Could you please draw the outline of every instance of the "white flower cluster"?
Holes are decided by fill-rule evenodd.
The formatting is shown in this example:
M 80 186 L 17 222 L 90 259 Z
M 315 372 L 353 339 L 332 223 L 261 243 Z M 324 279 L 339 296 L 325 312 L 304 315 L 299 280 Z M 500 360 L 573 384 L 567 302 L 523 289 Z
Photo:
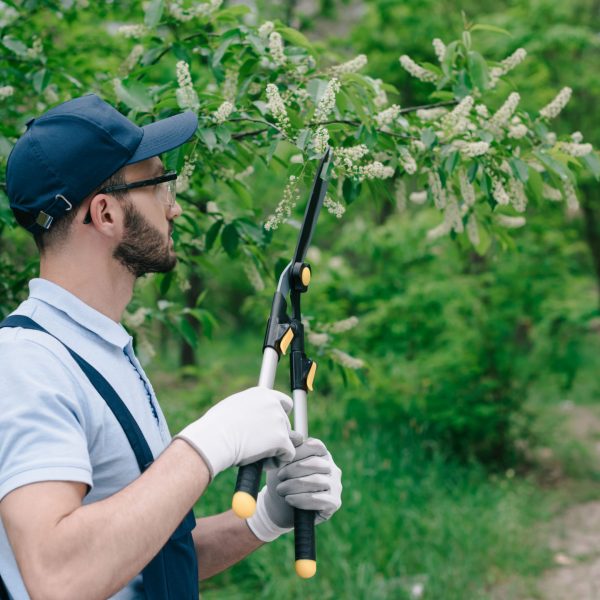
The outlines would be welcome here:
M 249 259 L 250 260 L 245 261 L 243 267 L 247 278 L 249 282 L 252 286 L 256 292 L 260 292 L 264 290 L 265 286 L 264 282 L 258 270 L 256 265 L 253 260 Z
M 57 93 L 57 86 L 54 84 L 46 87 L 43 92 L 44 98 L 48 104 L 54 104 L 58 103 L 60 99 Z
M 443 41 L 439 38 L 435 38 L 432 42 L 433 47 L 436 55 L 440 63 L 442 63 L 445 57 L 446 47 Z
M 446 198 L 446 193 L 442 185 L 440 177 L 437 171 L 429 171 L 428 176 L 428 186 L 434 201 L 435 206 L 440 210 L 445 208 L 447 203 Z
M 238 81 L 239 73 L 238 69 L 232 68 L 226 69 L 225 78 L 222 88 L 223 97 L 227 100 L 233 103 L 236 97 L 237 93 Z M 258 89 L 260 92 L 260 85 Z
M 481 142 L 470 142 L 463 140 L 456 140 L 452 143 L 452 147 L 459 151 L 462 155 L 468 158 L 472 158 L 483 155 L 488 151 L 490 146 L 489 143 L 480 141 Z
M 127 38 L 134 39 L 138 39 L 146 35 L 148 31 L 144 25 L 121 25 L 117 30 L 117 34 L 121 35 Z
M 329 133 L 327 129 L 323 126 L 319 126 L 316 131 L 312 139 L 312 145 L 315 151 L 319 154 L 323 154 L 326 150 L 328 146 L 329 142 Z
M 366 145 L 360 143 L 360 145 L 349 147 L 341 147 L 335 148 L 334 159 L 334 164 L 337 166 L 343 166 L 347 171 L 351 171 L 356 167 L 355 163 L 367 155 L 369 151 Z
M 510 197 L 506 191 L 502 182 L 495 174 L 489 173 L 490 177 L 492 181 L 492 195 L 496 201 L 500 205 L 508 205 L 510 202 Z
M 497 223 L 506 228 L 519 228 L 524 226 L 526 222 L 525 217 L 519 216 L 510 216 L 497 214 L 496 217 Z
M 363 360 L 353 357 L 346 353 L 340 350 L 336 349 L 331 349 L 331 356 L 333 360 L 342 366 L 351 369 L 355 370 L 363 368 L 365 364 Z
M 550 103 L 540 110 L 540 116 L 549 119 L 555 118 L 564 108 L 571 98 L 572 90 L 570 87 L 564 87 Z
M 502 106 L 499 108 L 489 121 L 489 129 L 498 134 L 503 126 L 505 126 L 512 116 L 520 100 L 520 95 L 516 92 L 512 92 Z
M 340 91 L 341 86 L 339 80 L 333 77 L 329 82 L 322 96 L 317 105 L 313 119 L 317 123 L 321 123 L 325 121 L 330 113 L 334 110 L 336 98 L 336 94 Z
M 424 121 L 432 121 L 442 117 L 448 113 L 448 109 L 441 107 L 426 109 L 420 109 L 416 111 L 416 117 Z
M 197 158 L 194 154 L 191 156 L 186 156 L 184 160 L 184 164 L 180 172 L 176 181 L 176 192 L 181 193 L 185 192 L 189 189 L 190 179 L 194 171 L 195 165 Z
M 457 200 L 454 196 L 451 196 L 444 211 L 444 223 L 449 233 L 452 230 L 457 233 L 461 233 L 464 231 L 464 227 L 459 206 Z
M 139 307 L 135 312 L 131 313 L 126 311 L 124 315 L 124 320 L 127 325 L 131 328 L 136 329 L 140 327 L 144 322 L 147 316 L 151 314 L 151 310 L 144 307 Z
M 413 204 L 421 205 L 425 203 L 427 199 L 427 192 L 424 190 L 420 191 L 410 193 L 409 198 L 410 202 L 415 203 Z
M 474 206 L 476 198 L 475 189 L 471 182 L 469 181 L 467 171 L 464 169 L 460 169 L 458 175 L 460 191 L 462 196 L 463 201 L 466 206 Z
M 380 112 L 375 116 L 375 120 L 379 128 L 389 125 L 397 118 L 400 113 L 401 107 L 395 104 L 390 107 Z
M 293 209 L 296 205 L 296 203 L 299 198 L 298 185 L 298 181 L 296 176 L 291 175 L 285 188 L 281 200 L 276 208 L 275 213 L 270 216 L 264 226 L 266 230 L 275 230 L 285 220 L 290 217 Z
M 329 213 L 334 215 L 336 218 L 340 219 L 343 215 L 345 213 L 346 209 L 342 204 L 334 200 L 326 195 L 323 202 L 323 206 L 327 209 Z
M 502 61 L 499 66 L 494 67 L 490 70 L 489 87 L 491 88 L 495 87 L 500 77 L 505 75 L 523 62 L 527 55 L 526 49 L 520 48 Z
M 138 63 L 144 51 L 144 46 L 140 44 L 136 44 L 123 62 L 120 70 L 122 74 L 126 74 L 133 70 Z
M 593 151 L 593 146 L 589 143 L 579 143 L 559 142 L 555 145 L 555 149 L 563 152 L 571 156 L 576 157 L 581 157 L 586 155 Z
M 329 340 L 329 335 L 326 333 L 319 333 L 309 330 L 307 332 L 307 337 L 310 344 L 317 347 L 321 347 L 327 344 Z
M 581 132 L 577 131 L 571 134 L 571 138 L 574 143 L 581 143 L 583 140 L 583 135 Z
M 213 121 L 217 124 L 221 124 L 225 122 L 230 116 L 234 109 L 234 105 L 228 101 L 224 101 L 215 112 L 212 117 Z
M 358 167 L 358 175 L 357 177 L 359 181 L 363 181 L 365 179 L 385 179 L 393 177 L 394 173 L 394 168 L 392 167 L 383 165 L 380 161 L 375 161 Z
M 373 101 L 376 108 L 383 108 L 388 102 L 387 94 L 386 93 L 382 86 L 383 84 L 382 79 L 370 79 L 372 84 L 375 92 L 375 96 Z
M 43 54 L 43 45 L 41 39 L 38 37 L 36 37 L 31 48 L 28 48 L 26 53 L 28 58 L 31 60 L 35 60 Z
M 286 62 L 286 57 L 284 53 L 284 46 L 282 36 L 277 32 L 273 31 L 269 36 L 269 49 L 271 57 L 274 63 L 280 66 L 284 66 Z
M 525 212 L 528 201 L 525 191 L 524 186 L 522 182 L 510 176 L 508 183 L 508 191 L 511 203 L 517 212 Z
M 544 182 L 542 192 L 543 197 L 551 201 L 557 202 L 562 200 L 562 196 L 561 192 L 557 189 L 552 187 Z
M 1 86 L 0 89 L 0 100 L 6 99 L 14 94 L 14 87 L 9 85 L 5 85 L 7 86 Z
M 258 29 L 258 35 L 263 39 L 267 39 L 269 36 L 274 30 L 274 23 L 271 21 L 265 21 Z
M 0 2 L 0 28 L 3 28 L 9 25 L 14 21 L 19 18 L 19 13 L 16 9 L 11 6 L 9 6 L 4 2 Z
M 464 131 L 468 125 L 468 117 L 473 106 L 474 100 L 472 96 L 467 96 L 462 99 L 452 111 L 444 116 L 441 122 L 441 126 L 446 132 L 451 133 Z
M 475 105 L 475 110 L 477 114 L 481 117 L 485 119 L 489 118 L 489 111 L 486 105 L 482 104 L 479 104 Z
M 414 174 L 417 170 L 417 164 L 415 160 L 412 156 L 407 149 L 402 147 L 400 149 L 399 160 L 400 164 L 405 171 L 409 174 Z
M 331 67 L 331 72 L 334 77 L 338 77 L 345 73 L 353 73 L 358 71 L 366 66 L 368 60 L 366 54 L 360 54 L 353 59 L 342 64 Z
M 355 327 L 359 324 L 359 320 L 357 316 L 352 316 L 347 318 L 333 323 L 328 326 L 328 331 L 335 334 L 347 332 Z
M 407 55 L 402 55 L 399 60 L 402 66 L 409 74 L 418 79 L 424 82 L 436 82 L 438 78 L 436 74 L 420 66 L 416 63 Z
M 511 121 L 508 131 L 508 137 L 514 139 L 521 139 L 527 135 L 529 131 L 526 125 L 522 123 L 519 117 L 514 117 Z
M 479 229 L 476 217 L 474 213 L 471 213 L 468 218 L 466 228 L 468 238 L 473 246 L 478 246 L 480 242 L 480 238 Z
M 406 184 L 403 179 L 396 179 L 395 188 L 395 197 L 396 205 L 398 212 L 402 213 L 406 210 L 407 202 L 407 195 Z
M 199 101 L 198 96 L 193 87 L 188 63 L 182 60 L 176 63 L 176 69 L 178 85 L 179 87 L 176 91 L 176 96 L 179 107 L 183 109 L 190 109 L 196 111 L 199 109 Z
M 565 201 L 567 206 L 567 210 L 572 213 L 576 213 L 580 207 L 575 188 L 572 182 L 568 179 L 563 181 L 563 187 L 565 194 Z
M 169 3 L 168 8 L 169 12 L 174 19 L 181 22 L 188 22 L 197 17 L 205 17 L 213 13 L 220 8 L 223 0 L 211 0 L 206 3 L 200 3 L 188 8 L 184 8 L 181 0 L 174 0 Z
M 269 83 L 266 89 L 266 93 L 268 101 L 268 108 L 280 128 L 283 132 L 287 133 L 290 126 L 290 122 L 285 105 L 277 87 L 275 84 Z

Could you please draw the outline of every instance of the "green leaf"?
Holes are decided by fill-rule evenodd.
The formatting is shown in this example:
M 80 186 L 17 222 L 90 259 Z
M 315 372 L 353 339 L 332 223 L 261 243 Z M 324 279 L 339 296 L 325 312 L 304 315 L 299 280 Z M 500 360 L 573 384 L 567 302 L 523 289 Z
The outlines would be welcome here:
M 476 252 L 481 256 L 484 256 L 487 252 L 491 244 L 491 237 L 488 231 L 487 227 L 483 226 L 480 221 L 478 222 L 479 244 L 475 248 Z
M 212 248 L 220 230 L 223 224 L 223 220 L 218 220 L 210 227 L 206 234 L 205 241 L 205 246 L 207 251 L 210 251 Z
M 454 41 L 447 45 L 441 66 L 444 74 L 449 77 L 451 75 L 452 67 L 453 66 L 458 46 L 458 42 Z
M 431 149 L 437 142 L 437 137 L 435 133 L 432 129 L 428 128 L 421 131 L 421 140 L 427 149 Z
M 37 93 L 42 93 L 47 86 L 49 82 L 50 78 L 50 73 L 46 68 L 41 69 L 34 74 L 32 79 L 34 88 Z
M 479 162 L 477 161 L 473 161 L 470 165 L 467 172 L 467 176 L 470 183 L 473 183 L 476 177 L 478 170 L 479 166 Z
M 236 20 L 240 17 L 248 14 L 251 10 L 248 6 L 242 4 L 233 6 L 222 9 L 215 13 L 216 20 Z
M 529 175 L 529 167 L 525 162 L 518 158 L 512 158 L 508 160 L 514 175 L 518 179 L 524 183 L 528 181 Z
M 2 38 L 2 44 L 8 49 L 20 56 L 27 56 L 27 52 L 28 48 L 24 43 L 17 39 L 11 36 L 6 36 Z
M 0 135 L 0 156 L 4 157 L 8 157 L 8 156 L 12 150 L 13 146 L 6 137 Z
M 361 189 L 361 183 L 354 180 L 350 178 L 345 178 L 343 184 L 342 189 L 343 197 L 347 205 L 349 205 L 355 200 L 359 197 Z
M 470 30 L 472 31 L 487 31 L 496 33 L 508 36 L 508 37 L 512 37 L 512 34 L 508 31 L 502 28 L 496 26 L 485 24 L 478 24 L 473 26 Z
M 581 159 L 592 173 L 598 181 L 600 178 L 600 160 L 595 152 L 591 152 L 586 155 L 581 157 Z
M 232 222 L 224 227 L 221 236 L 221 242 L 227 254 L 233 259 L 236 255 L 239 243 L 239 235 L 235 226 Z
M 209 150 L 213 150 L 217 145 L 217 137 L 214 128 L 200 128 L 199 133 L 201 138 L 209 149 Z
M 164 5 L 164 0 L 149 0 L 147 8 L 145 14 L 144 21 L 146 26 L 150 29 L 154 29 L 158 24 L 162 16 Z
M 138 81 L 128 82 L 119 81 L 115 87 L 115 89 L 118 99 L 128 106 L 131 109 L 144 112 L 150 112 L 153 107 L 153 102 L 144 84 Z
M 311 79 L 307 84 L 306 88 L 315 106 L 323 95 L 328 84 L 328 80 L 318 79 Z
M 444 164 L 444 168 L 448 176 L 452 175 L 454 170 L 458 164 L 460 157 L 459 152 L 453 151 L 447 157 Z
M 174 278 L 174 271 L 170 271 L 162 276 L 160 282 L 159 289 L 161 296 L 166 295 L 169 290 L 171 285 Z
M 534 154 L 547 169 L 557 175 L 562 179 L 568 178 L 572 179 L 573 177 L 570 171 L 565 165 L 548 154 L 544 152 L 540 151 L 535 151 Z
M 538 173 L 534 168 L 529 168 L 529 176 L 527 184 L 527 188 L 532 192 L 533 196 L 539 200 L 543 200 L 543 180 L 540 173 Z
M 482 55 L 477 52 L 469 51 L 468 56 L 468 63 L 471 79 L 474 85 L 482 92 L 487 88 L 489 80 L 488 68 L 485 60 Z
M 198 335 L 194 328 L 183 314 L 178 320 L 177 328 L 180 333 L 187 343 L 195 349 L 198 343 Z
M 278 28 L 278 26 L 277 30 L 282 36 L 284 40 L 296 46 L 303 47 L 311 53 L 315 52 L 314 51 L 314 47 L 306 37 L 301 33 L 295 29 L 287 27 Z
M 297 137 L 296 141 L 296 145 L 300 150 L 304 150 L 308 141 L 310 138 L 311 133 L 310 129 L 306 128 L 300 130 Z

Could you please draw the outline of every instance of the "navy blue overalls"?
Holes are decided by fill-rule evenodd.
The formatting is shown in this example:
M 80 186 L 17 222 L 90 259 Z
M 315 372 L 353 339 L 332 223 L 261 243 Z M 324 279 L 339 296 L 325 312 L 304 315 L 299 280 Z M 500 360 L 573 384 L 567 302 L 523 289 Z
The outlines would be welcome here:
M 148 600 L 198 600 L 199 593 L 197 560 L 191 532 L 196 524 L 193 510 L 190 511 L 168 541 L 142 572 L 145 595 Z M 154 459 L 151 451 L 137 423 L 124 403 L 113 388 L 103 376 L 86 361 L 57 338 L 53 336 L 62 343 L 105 401 L 122 427 L 134 453 L 141 472 L 145 471 L 152 463 Z M 52 335 L 29 317 L 14 315 L 7 318 L 0 323 L 0 327 L 19 327 L 41 331 Z M 3 586 L 0 578 L 0 591 Z

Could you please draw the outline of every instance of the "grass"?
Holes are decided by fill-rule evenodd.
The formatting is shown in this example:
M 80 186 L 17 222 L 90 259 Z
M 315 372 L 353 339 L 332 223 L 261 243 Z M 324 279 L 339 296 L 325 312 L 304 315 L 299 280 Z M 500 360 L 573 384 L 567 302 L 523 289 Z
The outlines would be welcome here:
M 250 557 L 202 585 L 203 598 L 208 599 L 327 599 L 332 598 L 373 599 L 479 600 L 498 598 L 496 591 L 502 588 L 502 599 L 535 597 L 535 580 L 543 570 L 552 565 L 552 557 L 545 545 L 543 524 L 573 498 L 594 494 L 590 482 L 597 479 L 595 468 L 580 468 L 586 451 L 564 439 L 557 424 L 560 420 L 558 401 L 543 404 L 545 416 L 538 420 L 538 437 L 556 445 L 557 457 L 566 463 L 566 487 L 541 485 L 537 472 L 515 477 L 513 472 L 491 475 L 478 464 L 460 464 L 427 449 L 403 423 L 358 424 L 348 411 L 341 388 L 335 394 L 313 396 L 310 415 L 312 435 L 324 439 L 343 472 L 343 507 L 330 521 L 318 527 L 318 575 L 311 581 L 301 581 L 293 574 L 293 539 L 288 535 L 260 549 Z M 252 338 L 241 338 L 201 342 L 207 352 L 201 352 L 202 372 L 211 374 L 200 379 L 180 377 L 176 372 L 150 372 L 173 432 L 199 416 L 212 402 L 255 383 L 261 358 Z M 235 479 L 234 469 L 219 476 L 196 505 L 197 516 L 228 510 Z M 541 411 L 541 402 L 533 396 L 532 410 Z M 286 378 L 282 375 L 278 388 L 286 389 Z M 589 399 L 588 393 L 579 390 L 580 400 Z

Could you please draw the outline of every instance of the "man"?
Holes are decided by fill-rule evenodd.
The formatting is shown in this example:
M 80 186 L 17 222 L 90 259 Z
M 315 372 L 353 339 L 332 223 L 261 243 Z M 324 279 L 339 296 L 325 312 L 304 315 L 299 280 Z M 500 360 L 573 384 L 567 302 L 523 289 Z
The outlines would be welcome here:
M 170 232 L 181 208 L 175 199 L 174 175 L 166 174 L 158 155 L 185 143 L 197 128 L 197 117 L 189 111 L 139 128 L 94 94 L 61 104 L 27 124 L 28 129 L 17 142 L 7 163 L 7 191 L 17 222 L 34 234 L 40 253 L 40 277 L 30 282 L 30 296 L 3 324 L 0 339 L 0 574 L 12 599 L 197 598 L 197 582 L 224 569 L 293 527 L 293 506 L 317 511 L 317 523 L 329 518 L 341 505 L 341 474 L 324 445 L 317 440 L 300 441 L 289 425 L 290 398 L 280 392 L 254 387 L 224 399 L 172 439 L 150 383 L 133 352 L 131 338 L 119 322 L 132 294 L 136 279 L 146 273 L 170 271 L 177 263 Z M 190 509 L 219 471 L 263 458 L 271 459 L 266 485 L 260 492 L 255 515 L 243 522 L 230 511 L 195 521 Z

